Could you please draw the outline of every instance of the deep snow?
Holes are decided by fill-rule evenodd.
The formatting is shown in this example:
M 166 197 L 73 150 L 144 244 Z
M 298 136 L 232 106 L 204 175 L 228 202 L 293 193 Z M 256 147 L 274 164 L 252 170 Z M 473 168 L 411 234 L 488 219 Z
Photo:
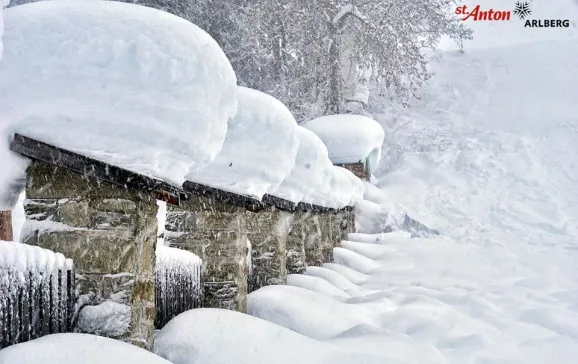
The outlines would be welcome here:
M 270 287 L 252 293 L 249 298 L 250 312 L 298 332 L 330 343 L 380 356 L 384 362 L 421 363 L 576 363 L 578 359 L 578 265 L 578 120 L 578 74 L 569 70 L 578 69 L 577 40 L 559 40 L 467 51 L 463 54 L 449 52 L 442 63 L 431 65 L 437 74 L 423 91 L 423 99 L 407 110 L 375 97 L 371 102 L 382 107 L 371 110 L 387 131 L 382 163 L 376 173 L 381 195 L 374 189 L 366 188 L 366 195 L 376 207 L 397 205 L 431 227 L 439 229 L 442 235 L 411 239 L 408 233 L 352 234 L 335 253 L 335 262 L 320 268 L 308 267 L 308 274 L 334 285 L 333 289 L 315 279 L 291 279 L 289 283 L 298 287 Z M 374 229 L 366 220 L 361 229 Z
M 145 350 L 124 342 L 97 336 L 81 334 L 54 334 L 39 339 L 9 347 L 0 351 L 0 364 L 14 364 L 18 363 L 27 364 L 115 364 L 171 364 L 171 363 Z
M 369 161 L 371 168 L 375 168 L 379 163 L 383 141 L 385 134 L 383 128 L 377 121 L 365 116 L 350 114 L 342 114 L 325 116 L 305 122 L 302 126 L 317 134 L 326 145 L 329 153 L 329 158 L 334 164 L 353 163 L 357 163 L 369 157 Z
M 274 191 L 290 173 L 295 164 L 295 160 L 299 146 L 299 139 L 296 132 L 297 124 L 292 114 L 283 103 L 271 96 L 259 91 L 243 87 L 238 87 L 237 94 L 238 106 L 236 115 L 229 121 L 226 137 L 221 150 L 212 163 L 198 171 L 192 171 L 186 176 L 187 180 L 204 184 L 224 190 L 261 199 L 265 193 Z
M 209 164 L 221 148 L 227 128 L 227 122 L 236 112 L 236 76 L 223 51 L 208 34 L 188 21 L 161 11 L 137 5 L 107 1 L 64 1 L 44 1 L 18 6 L 5 10 L 4 48 L 0 69 L 0 156 L 2 163 L 2 179 L 21 175 L 15 156 L 7 150 L 6 138 L 16 132 L 137 172 L 166 180 L 180 186 L 189 172 Z M 0 181 L 0 189 L 6 185 Z

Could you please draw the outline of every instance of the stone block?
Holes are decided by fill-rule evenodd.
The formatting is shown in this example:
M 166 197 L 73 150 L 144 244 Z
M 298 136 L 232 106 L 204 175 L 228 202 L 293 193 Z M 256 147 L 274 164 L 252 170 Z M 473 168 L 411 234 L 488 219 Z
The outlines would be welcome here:
M 286 284 L 287 278 L 287 249 L 286 245 L 289 232 L 293 223 L 293 213 L 283 211 L 272 207 L 270 207 L 257 213 L 247 212 L 247 233 L 252 249 L 252 277 L 249 288 L 249 293 L 267 285 L 273 285 Z

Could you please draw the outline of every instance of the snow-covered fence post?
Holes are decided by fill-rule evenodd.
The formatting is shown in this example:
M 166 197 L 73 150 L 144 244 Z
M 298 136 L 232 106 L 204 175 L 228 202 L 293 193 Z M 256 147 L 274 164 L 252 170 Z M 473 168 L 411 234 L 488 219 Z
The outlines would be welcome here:
M 248 255 L 249 249 L 249 241 L 247 237 L 246 220 L 251 211 L 257 211 L 262 208 L 262 204 L 258 201 L 202 185 L 186 181 L 183 186 L 189 194 L 181 202 L 181 206 L 168 206 L 165 230 L 165 240 L 169 246 L 183 249 L 192 252 L 201 258 L 203 262 L 203 284 L 204 294 L 203 307 L 220 308 L 243 312 L 247 312 L 247 302 L 249 263 Z
M 155 314 L 155 250 L 157 226 L 156 215 L 157 208 L 156 199 L 149 194 L 130 188 L 122 188 L 110 183 L 41 161 L 34 161 L 27 170 L 27 181 L 25 209 L 27 219 L 22 232 L 22 242 L 60 252 L 72 258 L 76 265 L 80 309 L 76 330 L 121 339 L 148 349 L 152 348 Z M 56 287 L 57 281 L 50 286 L 57 289 L 49 298 L 66 297 L 66 293 Z M 53 330 L 68 325 L 65 319 L 49 323 Z
M 190 252 L 180 249 L 172 248 L 162 245 L 157 245 L 156 258 L 157 263 L 156 270 L 156 294 L 157 314 L 155 323 L 156 329 L 162 329 L 171 319 L 180 314 L 191 309 L 200 307 L 203 292 L 201 287 L 202 281 L 201 277 L 202 261 L 198 256 Z
M 69 310 L 67 304 L 75 299 L 75 290 L 69 290 L 74 269 L 72 261 L 59 254 L 41 248 L 19 243 L 9 242 L 0 242 L 0 349 L 15 344 L 38 338 L 42 336 L 55 333 L 70 332 L 71 326 L 61 324 L 72 320 L 73 312 Z
M 247 231 L 252 250 L 252 278 L 249 284 L 249 293 L 267 285 L 275 285 L 286 284 L 287 278 L 287 238 L 293 224 L 295 205 L 288 201 L 269 195 L 265 195 L 263 201 L 267 204 L 266 208 L 256 213 L 250 213 L 247 222 Z

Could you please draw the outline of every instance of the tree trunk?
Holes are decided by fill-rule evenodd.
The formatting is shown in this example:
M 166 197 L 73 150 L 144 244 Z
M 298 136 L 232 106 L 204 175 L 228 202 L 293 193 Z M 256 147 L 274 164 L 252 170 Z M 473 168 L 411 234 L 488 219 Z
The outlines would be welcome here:
M 11 216 L 11 211 L 9 210 L 7 211 L 0 211 L 0 240 L 8 241 L 12 241 L 13 240 L 13 236 Z
M 338 31 L 338 26 L 332 26 L 332 38 L 329 50 L 330 65 L 329 74 L 329 83 L 328 108 L 329 114 L 338 114 L 342 113 L 344 109 L 343 104 L 343 84 L 341 68 L 341 37 Z

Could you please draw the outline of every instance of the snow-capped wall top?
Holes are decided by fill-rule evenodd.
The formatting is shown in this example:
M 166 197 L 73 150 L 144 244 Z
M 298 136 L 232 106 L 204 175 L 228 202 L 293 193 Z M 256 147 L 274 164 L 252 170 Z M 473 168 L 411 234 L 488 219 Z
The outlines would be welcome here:
M 295 161 L 295 164 L 290 174 L 283 182 L 278 189 L 270 194 L 290 201 L 296 203 L 301 202 L 306 196 L 311 195 L 314 191 L 319 190 L 325 193 L 329 191 L 333 170 L 333 166 L 328 157 L 328 152 L 326 147 L 318 136 L 309 130 L 299 126 L 296 129 L 296 133 L 299 139 L 299 147 Z
M 330 208 L 339 209 L 348 206 L 352 206 L 359 201 L 363 199 L 364 187 L 363 182 L 351 172 L 341 167 L 332 166 L 329 181 L 327 182 L 329 189 L 315 189 L 311 194 L 304 197 L 302 202 Z
M 334 164 L 351 163 L 357 163 L 369 157 L 369 161 L 371 168 L 375 168 L 379 162 L 381 155 L 381 150 L 385 135 L 384 130 L 378 122 L 370 118 L 364 116 L 349 114 L 323 116 L 322 117 L 306 122 L 303 126 L 315 132 L 323 141 L 326 145 L 329 152 L 329 157 Z
M 0 268 L 8 270 L 12 272 L 29 273 L 40 273 L 51 272 L 56 269 L 66 269 L 72 266 L 72 261 L 65 258 L 62 254 L 53 252 L 49 250 L 38 247 L 15 242 L 3 241 L 0 240 Z
M 238 111 L 236 115 L 229 123 L 226 139 L 220 152 L 212 163 L 198 172 L 194 171 L 187 175 L 187 180 L 203 184 L 231 192 L 249 196 L 259 199 L 266 193 L 276 190 L 281 183 L 289 174 L 295 163 L 295 159 L 299 145 L 299 141 L 296 131 L 297 124 L 293 116 L 286 106 L 273 97 L 264 93 L 240 86 L 237 93 L 238 105 Z
M 227 130 L 227 122 L 236 112 L 236 76 L 224 53 L 208 34 L 190 22 L 162 11 L 137 5 L 108 1 L 62 1 L 33 2 L 5 10 L 4 57 L 0 63 L 0 123 L 10 123 L 10 130 L 139 173 L 163 179 L 180 186 L 190 171 L 198 169 L 211 162 L 220 150 Z M 0 160 L 4 161 L 12 157 L 4 147 L 0 152 Z

